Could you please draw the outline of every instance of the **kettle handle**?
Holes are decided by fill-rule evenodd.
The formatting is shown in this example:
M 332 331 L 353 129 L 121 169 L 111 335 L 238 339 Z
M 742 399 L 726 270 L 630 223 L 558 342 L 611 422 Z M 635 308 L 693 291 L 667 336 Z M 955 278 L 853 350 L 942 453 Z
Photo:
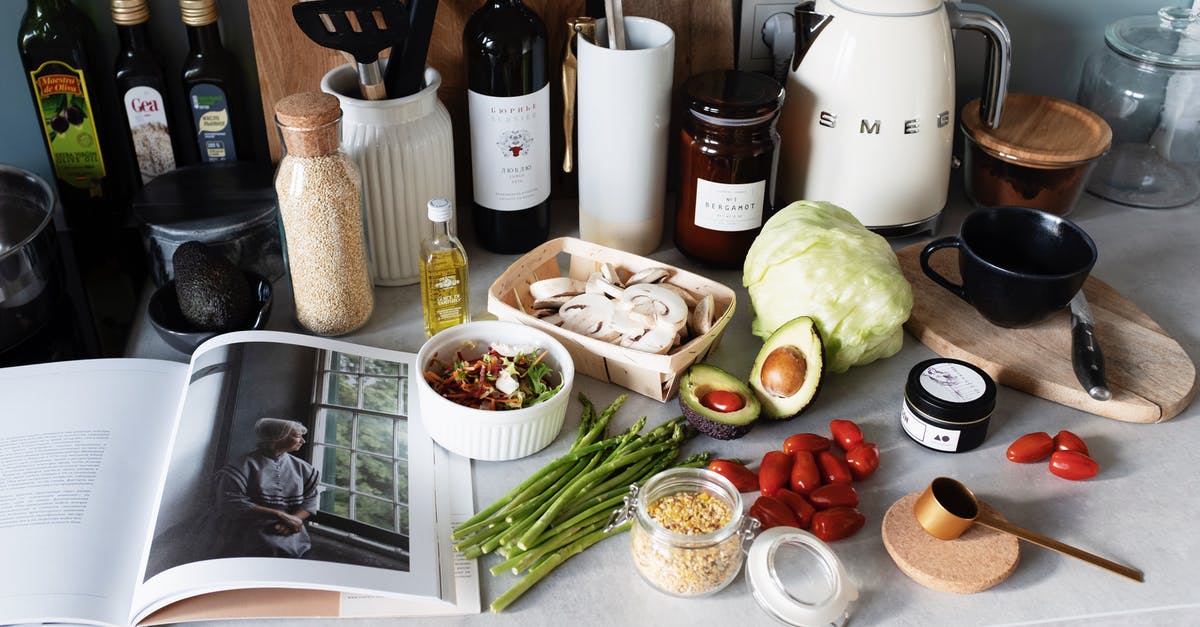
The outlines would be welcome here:
M 973 30 L 983 33 L 989 42 L 985 58 L 984 89 L 981 99 L 980 116 L 985 125 L 990 128 L 996 128 L 1000 122 L 1003 103 L 1007 93 L 1011 61 L 1011 40 L 1008 30 L 997 14 L 988 8 L 977 4 L 946 2 L 945 6 L 947 11 L 951 28 L 963 30 Z

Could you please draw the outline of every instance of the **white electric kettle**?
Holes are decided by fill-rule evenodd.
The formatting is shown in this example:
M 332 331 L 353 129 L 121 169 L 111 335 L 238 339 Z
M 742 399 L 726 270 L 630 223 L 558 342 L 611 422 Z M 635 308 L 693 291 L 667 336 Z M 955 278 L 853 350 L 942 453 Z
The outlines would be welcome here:
M 778 207 L 799 199 L 830 201 L 848 210 L 869 228 L 887 236 L 907 235 L 934 229 L 946 202 L 956 115 L 953 38 L 951 29 L 978 30 L 989 38 L 981 112 L 988 127 L 998 124 L 1007 87 L 1011 55 L 1009 32 L 993 11 L 977 5 L 944 3 L 940 0 L 819 0 L 801 3 L 795 10 L 796 47 L 786 83 L 786 99 L 779 127 L 782 140 L 778 178 Z

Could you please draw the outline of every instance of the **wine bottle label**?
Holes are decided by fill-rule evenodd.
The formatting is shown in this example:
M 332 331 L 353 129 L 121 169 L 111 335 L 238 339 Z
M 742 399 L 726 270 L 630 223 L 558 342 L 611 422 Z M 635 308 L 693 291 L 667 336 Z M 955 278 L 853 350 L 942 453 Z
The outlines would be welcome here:
M 107 175 L 94 119 L 89 91 L 82 71 L 64 62 L 51 60 L 44 63 L 29 74 L 57 178 L 76 188 L 89 190 L 92 197 L 101 197 L 101 181 Z
M 492 97 L 468 90 L 472 169 L 475 202 L 481 206 L 500 211 L 513 211 L 527 209 L 545 201 L 550 196 L 550 89 L 548 84 L 535 93 L 516 97 Z
M 758 229 L 762 224 L 763 206 L 765 196 L 766 180 L 743 184 L 732 184 L 720 183 L 698 178 L 697 183 L 694 221 L 697 226 L 715 231 L 736 232 Z
M 233 161 L 237 159 L 226 93 L 215 85 L 202 83 L 191 87 L 189 98 L 201 161 L 206 163 L 213 162 Z
M 148 183 L 157 176 L 175 168 L 175 163 L 165 110 L 164 98 L 156 89 L 146 86 L 135 86 L 124 93 L 124 104 L 133 144 L 143 184 Z

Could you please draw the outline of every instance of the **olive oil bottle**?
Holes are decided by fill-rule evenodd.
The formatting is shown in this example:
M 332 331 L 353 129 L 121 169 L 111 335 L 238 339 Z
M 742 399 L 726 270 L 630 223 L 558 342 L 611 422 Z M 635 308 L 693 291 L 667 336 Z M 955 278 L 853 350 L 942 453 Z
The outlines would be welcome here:
M 141 183 L 146 184 L 156 176 L 174 169 L 176 165 L 172 127 L 170 122 L 167 92 L 163 69 L 151 46 L 147 25 L 149 14 L 146 0 L 111 0 L 112 18 L 117 30 L 120 48 L 114 64 L 114 79 L 124 108 L 130 145 L 136 158 Z
M 114 130 L 121 127 L 111 115 L 112 108 L 97 91 L 97 59 L 94 55 L 96 34 L 88 17 L 68 0 L 27 0 L 27 7 L 18 31 L 18 45 L 27 80 L 55 176 L 61 203 L 69 228 L 80 231 L 110 230 L 120 227 L 130 197 L 131 187 L 124 146 Z
M 182 81 L 184 94 L 190 114 L 192 148 L 188 160 L 204 163 L 215 163 L 240 160 L 253 161 L 252 149 L 248 142 L 249 123 L 244 103 L 242 74 L 236 58 L 222 43 L 218 22 L 219 17 L 215 0 L 179 0 L 182 20 L 186 26 L 189 47 L 182 67 Z
M 453 205 L 448 199 L 438 198 L 429 201 L 427 206 L 428 218 L 436 224 L 434 235 L 423 240 L 421 245 L 420 280 L 425 335 L 429 337 L 442 330 L 470 320 L 468 297 L 468 264 L 465 249 L 453 233 L 450 221 L 454 213 Z

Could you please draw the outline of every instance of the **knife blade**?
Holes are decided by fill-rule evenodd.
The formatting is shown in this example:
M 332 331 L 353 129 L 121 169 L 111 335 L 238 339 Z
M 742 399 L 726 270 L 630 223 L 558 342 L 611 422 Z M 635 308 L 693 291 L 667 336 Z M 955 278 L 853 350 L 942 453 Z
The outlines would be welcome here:
M 1072 359 L 1074 371 L 1079 382 L 1091 397 L 1099 401 L 1108 401 L 1111 397 L 1111 392 L 1107 386 L 1106 381 L 1103 354 L 1094 332 L 1094 318 L 1081 288 L 1071 300 L 1069 305 L 1071 313 L 1072 329 Z

